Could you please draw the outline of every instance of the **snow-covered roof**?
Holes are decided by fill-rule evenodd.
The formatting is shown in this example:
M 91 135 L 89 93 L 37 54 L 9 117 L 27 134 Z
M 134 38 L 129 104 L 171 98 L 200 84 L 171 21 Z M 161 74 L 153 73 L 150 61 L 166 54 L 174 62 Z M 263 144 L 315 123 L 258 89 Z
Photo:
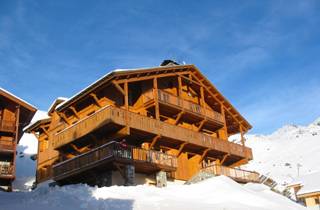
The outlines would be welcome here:
M 320 171 L 318 172 L 317 172 L 309 174 L 299 177 L 290 184 L 290 186 L 299 185 L 301 185 L 302 186 L 300 190 L 297 193 L 298 196 L 302 196 L 301 195 L 310 193 L 319 192 L 320 194 Z
M 23 105 L 27 105 L 26 108 L 27 108 L 31 109 L 30 108 L 34 110 L 38 109 L 33 105 L 24 100 L 10 92 L 0 87 L 0 93 L 2 92 L 9 96 L 11 96 L 13 98 L 19 103 Z
M 59 107 L 59 104 L 63 103 L 63 102 L 68 100 L 68 98 L 64 97 L 59 97 L 55 99 L 55 100 L 50 106 L 48 110 L 48 114 L 50 114 L 58 105 Z
M 47 120 L 51 119 L 50 118 L 46 112 L 44 111 L 38 110 L 31 121 L 30 124 L 25 127 L 24 128 L 23 130 L 24 132 L 28 130 L 34 126 L 42 121 Z

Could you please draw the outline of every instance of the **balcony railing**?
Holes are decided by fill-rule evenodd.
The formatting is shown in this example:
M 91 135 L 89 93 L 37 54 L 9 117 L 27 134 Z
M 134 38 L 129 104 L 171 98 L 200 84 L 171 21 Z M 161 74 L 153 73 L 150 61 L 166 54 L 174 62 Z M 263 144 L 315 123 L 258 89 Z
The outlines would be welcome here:
M 5 150 L 6 151 L 14 151 L 15 149 L 15 145 L 14 140 L 2 140 L 4 139 L 0 140 L 0 152 Z
M 11 132 L 15 132 L 16 128 L 16 123 L 15 121 L 1 120 L 0 121 L 0 131 Z
M 86 135 L 96 129 L 108 123 L 114 123 L 123 126 L 128 126 L 131 128 L 149 133 L 155 134 L 170 139 L 174 139 L 208 148 L 228 154 L 233 155 L 250 160 L 252 159 L 252 152 L 250 148 L 231 142 L 219 139 L 205 134 L 157 120 L 149 117 L 138 114 L 119 108 L 109 106 L 103 108 L 91 115 L 68 127 L 56 134 L 52 133 L 50 139 L 51 137 L 55 150 L 67 144 Z
M 111 142 L 85 153 L 73 158 L 57 164 L 53 166 L 53 178 L 56 180 L 60 180 L 66 177 L 74 175 L 95 167 L 110 161 L 124 162 L 134 164 L 144 163 L 150 166 L 167 171 L 172 171 L 176 170 L 177 166 L 177 157 L 170 155 L 157 151 L 151 150 L 147 150 L 131 146 L 122 146 L 116 142 Z
M 217 165 L 218 164 L 213 164 L 202 169 L 202 171 L 208 173 L 213 174 L 216 176 L 222 175 L 227 176 L 235 180 L 236 181 L 245 183 L 249 182 L 253 182 L 258 183 L 259 181 L 259 173 L 251 171 L 249 171 L 237 168 L 233 168 L 225 166 Z
M 6 162 L 0 161 L 0 177 L 9 177 L 14 176 L 14 169 L 13 165 L 9 162 Z
M 168 104 L 169 105 L 178 107 L 180 109 L 205 117 L 223 125 L 223 118 L 222 114 L 207 108 L 205 108 L 193 102 L 186 100 L 162 90 L 158 90 L 158 99 L 160 103 Z M 152 90 L 145 93 L 144 94 L 144 101 L 147 102 L 154 99 L 153 92 Z

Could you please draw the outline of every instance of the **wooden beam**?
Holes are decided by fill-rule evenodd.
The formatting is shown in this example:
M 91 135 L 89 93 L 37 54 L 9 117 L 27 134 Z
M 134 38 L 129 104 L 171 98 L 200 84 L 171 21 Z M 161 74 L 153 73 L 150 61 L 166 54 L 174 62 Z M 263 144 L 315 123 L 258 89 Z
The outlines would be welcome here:
M 124 83 L 126 81 L 130 82 L 134 82 L 146 80 L 151 80 L 155 77 L 159 78 L 175 76 L 180 75 L 186 75 L 191 71 L 182 70 L 184 69 L 180 69 L 175 72 L 169 73 L 164 73 L 160 75 L 156 75 L 155 71 L 154 74 L 149 74 L 149 75 L 137 78 L 138 77 L 123 79 L 117 79 L 116 83 L 121 84 L 119 83 Z
M 72 110 L 72 111 L 76 117 L 76 118 L 80 119 L 80 117 L 78 113 L 74 107 L 72 106 L 70 106 L 69 109 Z
M 182 84 L 181 75 L 179 75 L 178 78 L 178 96 L 181 97 L 182 95 Z
M 224 106 L 223 104 L 226 102 L 216 97 L 220 95 L 219 93 L 212 93 L 210 89 L 212 89 L 212 88 L 210 85 L 209 87 L 203 84 L 203 82 L 198 79 L 194 74 L 193 72 L 190 73 L 194 75 L 196 80 L 202 84 L 203 86 L 211 96 L 213 96 L 214 99 L 222 104 L 222 106 Z M 242 124 L 242 121 L 241 121 L 236 117 L 240 115 L 235 116 L 234 112 L 233 114 L 229 109 L 226 109 L 235 120 L 240 124 Z M 231 107 L 228 108 L 232 109 Z
M 182 116 L 183 116 L 184 112 L 185 111 L 181 111 L 181 113 L 180 111 L 176 118 L 174 124 L 175 125 L 177 125 Z
M 118 82 L 112 81 L 112 82 L 119 91 L 124 95 L 125 95 L 125 90 L 120 86 Z M 125 81 L 126 81 L 126 80 L 125 79 Z
M 200 88 L 200 103 L 203 108 L 205 108 L 205 102 L 204 93 L 204 89 L 202 85 Z
M 95 95 L 97 94 L 91 93 L 90 96 L 93 97 L 94 100 L 98 107 L 99 106 L 101 109 L 102 105 L 100 103 L 100 102 L 97 96 Z M 108 99 L 107 98 L 107 100 L 108 100 Z
M 236 162 L 231 165 L 227 166 L 230 167 L 235 167 L 248 163 L 248 159 L 247 158 L 243 158 L 245 159 L 242 159 Z
M 199 126 L 197 128 L 198 133 L 200 131 L 207 120 L 205 119 L 201 121 Z
M 183 148 L 189 143 L 185 142 L 181 144 L 178 151 L 176 156 L 179 157 L 182 152 Z
M 128 87 L 128 83 L 127 80 L 124 84 L 124 97 L 125 109 L 128 110 L 129 110 L 129 98 Z
M 205 157 L 207 155 L 208 151 L 212 150 L 208 148 L 209 149 L 206 149 L 204 150 L 202 155 L 201 156 L 200 161 L 199 159 L 199 163 L 201 163 Z
M 85 146 L 81 148 L 79 148 L 75 145 L 71 143 L 70 146 L 76 151 L 81 154 L 85 152 L 91 151 L 90 150 L 89 146 Z
M 188 77 L 181 75 L 181 79 L 182 78 L 190 82 L 191 83 L 197 84 L 197 85 L 201 87 L 202 86 L 204 86 L 202 84 L 194 80 L 193 81 L 191 77 L 190 79 L 190 75 L 189 73 L 189 77 Z
M 69 125 L 71 125 L 71 124 L 65 114 L 60 112 L 57 112 L 60 117 Z
M 220 165 L 224 165 L 223 164 L 227 158 L 227 157 L 231 155 L 228 153 L 229 154 L 225 154 L 220 162 Z
M 156 143 L 161 137 L 162 136 L 158 135 L 154 137 L 150 145 L 149 149 L 152 149 Z
M 45 127 L 46 126 L 41 125 L 43 126 L 40 126 L 40 127 L 47 136 L 49 137 L 49 134 Z
M 245 141 L 243 129 L 241 123 L 239 126 L 241 141 L 241 143 L 244 147 L 245 145 Z
M 154 97 L 155 103 L 155 115 L 156 119 L 160 119 L 159 101 L 158 100 L 158 84 L 156 76 L 153 80 Z

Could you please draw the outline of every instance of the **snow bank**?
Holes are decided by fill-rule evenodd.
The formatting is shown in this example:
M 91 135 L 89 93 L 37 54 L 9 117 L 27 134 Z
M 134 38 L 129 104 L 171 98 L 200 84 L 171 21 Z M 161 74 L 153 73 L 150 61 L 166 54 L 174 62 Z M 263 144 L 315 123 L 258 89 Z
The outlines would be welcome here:
M 43 209 L 50 210 L 69 209 L 67 210 L 90 209 L 106 209 L 139 210 L 160 209 L 181 210 L 197 209 L 206 210 L 247 210 L 251 209 L 258 210 L 297 210 L 305 208 L 280 195 L 279 195 L 260 185 L 241 185 L 224 176 L 220 176 L 192 185 L 171 185 L 166 188 L 159 188 L 143 185 L 131 187 L 116 186 L 99 188 L 91 187 L 84 185 L 74 185 L 50 188 L 46 187 L 41 187 L 34 191 L 28 192 L 0 193 L 0 207 L 6 210 L 15 210 L 26 209 L 41 210 Z

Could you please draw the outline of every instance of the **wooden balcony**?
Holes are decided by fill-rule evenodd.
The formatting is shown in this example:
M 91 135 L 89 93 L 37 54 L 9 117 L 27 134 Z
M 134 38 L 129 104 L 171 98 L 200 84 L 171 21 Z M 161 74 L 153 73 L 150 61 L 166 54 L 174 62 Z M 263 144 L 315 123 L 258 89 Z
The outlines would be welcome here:
M 13 140 L 0 140 L 0 152 L 15 152 L 15 148 L 16 146 Z
M 172 139 L 210 149 L 216 151 L 242 158 L 252 159 L 252 152 L 250 148 L 231 142 L 223 140 L 195 131 L 174 125 L 141 115 L 119 108 L 109 106 L 103 108 L 91 115 L 70 126 L 56 134 L 51 134 L 51 138 L 55 149 L 57 149 L 88 134 L 93 131 L 109 123 L 113 123 L 118 125 L 125 126 L 144 132 L 157 135 L 160 135 L 164 138 Z
M 16 130 L 16 123 L 15 121 L 1 120 L 0 121 L 0 131 L 3 132 L 15 132 Z
M 207 108 L 205 108 L 196 103 L 186 100 L 167 92 L 160 90 L 158 90 L 158 99 L 159 103 L 168 106 L 173 107 L 179 110 L 183 110 L 183 111 L 192 115 L 194 115 L 215 123 L 221 126 L 223 126 L 223 122 L 224 123 L 222 114 Z M 143 94 L 143 99 L 145 104 L 147 104 L 154 100 L 154 98 L 153 91 L 151 90 Z
M 3 179 L 14 179 L 14 166 L 9 162 L 1 162 L 0 160 L 0 178 Z
M 238 182 L 242 183 L 246 183 L 250 182 L 259 183 L 259 173 L 251 171 L 249 171 L 237 168 L 232 168 L 230 167 L 213 164 L 214 165 L 211 165 L 202 169 L 202 171 L 208 173 L 213 174 L 216 176 L 224 175 L 225 176 L 229 177 Z
M 177 167 L 177 157 L 170 155 L 157 151 L 151 150 L 147 150 L 131 146 L 122 147 L 119 143 L 113 141 L 106 144 L 76 157 L 63 162 L 57 164 L 53 166 L 53 179 L 57 181 L 70 177 L 95 168 L 108 163 L 118 163 L 131 164 L 135 165 L 136 171 L 147 172 L 152 172 L 161 170 L 168 171 L 175 171 Z

